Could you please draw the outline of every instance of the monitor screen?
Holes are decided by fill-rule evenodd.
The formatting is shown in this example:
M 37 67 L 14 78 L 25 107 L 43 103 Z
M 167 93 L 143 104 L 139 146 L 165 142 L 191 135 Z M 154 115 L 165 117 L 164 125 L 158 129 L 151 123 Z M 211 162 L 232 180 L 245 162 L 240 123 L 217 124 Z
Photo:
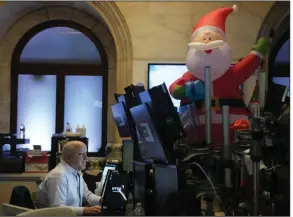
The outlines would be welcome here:
M 145 149 L 146 152 L 150 159 L 156 162 L 165 163 L 167 163 L 167 157 L 164 150 L 160 139 L 154 124 L 153 119 L 150 114 L 149 109 L 146 104 L 141 104 L 130 109 L 133 119 L 136 125 L 139 136 L 139 146 L 140 150 Z
M 132 171 L 133 169 L 133 148 L 134 150 L 133 144 L 133 140 L 122 140 L 123 151 L 122 152 L 122 166 L 124 171 Z
M 183 134 L 183 130 L 178 113 L 174 107 L 172 100 L 169 94 L 168 89 L 165 83 L 162 84 L 149 89 L 149 93 L 151 100 L 149 103 L 153 114 L 155 115 L 155 119 L 158 126 L 158 130 L 164 141 L 164 147 L 169 150 L 170 155 L 173 151 L 173 147 L 174 143 L 182 138 Z
M 128 120 L 126 112 L 126 108 L 124 103 L 122 102 L 121 102 L 111 106 L 112 112 L 119 134 L 121 138 L 126 137 L 131 137 L 131 131 Z
M 131 85 L 125 88 L 125 97 L 126 105 L 128 108 L 128 109 L 140 104 L 141 102 L 139 98 L 139 93 L 145 91 L 144 87 L 140 86 Z
M 135 161 L 133 167 L 134 165 L 133 171 L 134 169 L 134 202 L 136 203 L 141 202 L 144 206 L 145 200 L 143 199 L 145 199 L 146 179 L 145 173 L 146 173 L 145 163 Z
M 184 73 L 188 71 L 188 70 L 185 64 L 149 64 L 148 69 L 148 88 L 152 88 L 152 87 L 160 85 L 164 82 L 169 90 L 169 87 L 174 81 L 183 76 Z M 180 100 L 177 100 L 172 97 L 171 98 L 173 103 L 175 107 L 179 108 L 180 106 Z
M 119 171 L 113 170 L 115 171 L 109 171 L 109 173 L 107 179 L 107 185 L 105 186 L 105 190 L 104 197 L 102 205 L 103 205 L 103 209 L 106 209 L 114 211 L 123 210 L 126 208 L 127 203 L 130 189 L 131 181 L 131 173 L 124 171 Z
M 101 181 L 102 187 L 104 184 L 107 176 L 108 170 L 115 170 L 116 169 L 116 165 L 112 165 L 106 164 L 103 171 Z
M 125 95 L 119 95 L 121 96 L 117 96 L 117 102 L 122 103 L 120 102 L 125 102 Z
M 177 167 L 174 165 L 154 165 L 155 176 L 155 180 L 156 198 L 158 209 L 158 215 L 164 215 L 166 207 L 166 202 L 168 198 L 168 196 L 172 193 L 178 192 L 178 180 Z
M 185 64 L 149 64 L 148 69 L 148 88 L 152 88 L 153 87 L 159 85 L 163 83 L 166 83 L 167 88 L 169 89 L 169 87 L 174 81 L 183 76 L 184 73 L 188 71 L 188 70 Z M 171 98 L 175 107 L 179 108 L 180 106 L 180 100 L 177 100 L 172 97 Z M 240 89 L 242 89 L 242 86 L 240 86 Z

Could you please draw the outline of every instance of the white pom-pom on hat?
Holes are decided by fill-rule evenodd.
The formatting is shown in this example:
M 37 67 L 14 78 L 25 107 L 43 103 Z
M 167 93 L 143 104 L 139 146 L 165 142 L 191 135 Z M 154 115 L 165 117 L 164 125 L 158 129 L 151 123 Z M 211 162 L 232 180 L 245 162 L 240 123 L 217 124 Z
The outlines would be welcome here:
M 238 10 L 238 9 L 237 5 L 233 5 L 232 9 L 233 7 L 233 12 L 235 12 L 235 14 Z

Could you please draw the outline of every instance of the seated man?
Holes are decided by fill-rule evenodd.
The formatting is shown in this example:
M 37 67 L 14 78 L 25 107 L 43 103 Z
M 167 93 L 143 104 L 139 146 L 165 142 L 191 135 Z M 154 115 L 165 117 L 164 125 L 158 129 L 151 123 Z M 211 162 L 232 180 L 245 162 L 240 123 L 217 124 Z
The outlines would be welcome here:
M 37 200 L 37 204 L 41 204 L 45 207 L 52 207 L 71 206 L 77 215 L 98 215 L 101 211 L 101 207 L 100 205 L 101 197 L 96 195 L 89 191 L 87 186 L 82 176 L 81 171 L 86 168 L 87 154 L 87 148 L 85 144 L 81 142 L 77 141 L 72 141 L 65 144 L 62 151 L 62 159 L 60 163 L 52 170 L 48 173 L 43 181 L 40 185 L 38 191 Z M 88 204 L 93 205 L 90 207 L 82 207 L 83 202 L 85 199 Z

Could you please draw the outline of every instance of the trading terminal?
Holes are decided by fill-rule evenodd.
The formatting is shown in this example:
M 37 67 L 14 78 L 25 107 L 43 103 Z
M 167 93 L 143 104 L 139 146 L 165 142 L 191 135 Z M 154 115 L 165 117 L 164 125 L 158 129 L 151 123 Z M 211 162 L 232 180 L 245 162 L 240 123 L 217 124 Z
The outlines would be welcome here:
M 250 118 L 251 125 L 249 130 L 243 131 L 236 131 L 234 144 L 230 144 L 230 148 L 224 145 L 220 148 L 215 144 L 205 142 L 213 138 L 208 138 L 203 142 L 194 143 L 194 137 L 190 142 L 190 130 L 195 130 L 192 135 L 196 136 L 196 106 L 192 104 L 184 106 L 177 111 L 172 102 L 165 83 L 147 90 L 139 86 L 131 85 L 125 89 L 125 94 L 118 99 L 116 104 L 112 106 L 113 115 L 121 137 L 130 137 L 132 140 L 126 140 L 123 149 L 123 165 L 132 170 L 133 176 L 132 191 L 134 204 L 142 202 L 146 215 L 190 215 L 194 216 L 207 215 L 215 215 L 215 210 L 220 210 L 226 215 L 285 215 L 289 213 L 288 201 L 289 199 L 285 192 L 277 192 L 275 187 L 284 174 L 289 161 L 278 155 L 272 155 L 272 153 L 283 153 L 288 149 L 287 130 L 281 131 L 288 126 L 288 115 L 285 111 L 280 117 L 276 118 L 270 113 L 264 111 L 260 106 L 255 107 Z M 248 162 L 254 165 L 251 176 L 253 182 L 249 187 L 252 194 L 247 194 L 247 186 L 243 186 L 243 182 L 247 169 Z M 184 128 L 184 121 L 187 117 L 193 117 L 190 121 L 189 126 Z M 202 208 L 201 202 L 205 200 L 206 208 Z M 230 118 L 223 111 L 223 118 Z M 282 137 L 282 142 L 275 139 Z M 282 184 L 289 184 L 288 180 Z M 283 87 L 283 91 L 289 90 Z M 223 135 L 224 141 L 227 135 Z M 133 167 L 129 167 L 132 161 Z

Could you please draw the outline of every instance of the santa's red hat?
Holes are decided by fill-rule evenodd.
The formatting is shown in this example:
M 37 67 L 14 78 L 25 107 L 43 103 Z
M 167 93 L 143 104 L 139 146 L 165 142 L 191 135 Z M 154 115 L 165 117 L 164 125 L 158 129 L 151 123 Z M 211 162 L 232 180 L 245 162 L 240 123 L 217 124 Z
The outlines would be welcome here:
M 192 39 L 197 35 L 202 32 L 208 31 L 212 31 L 216 32 L 225 38 L 225 23 L 226 19 L 233 11 L 237 11 L 237 7 L 235 4 L 233 7 L 223 8 L 217 9 L 209 13 L 200 19 L 196 26 L 195 26 L 193 30 Z

